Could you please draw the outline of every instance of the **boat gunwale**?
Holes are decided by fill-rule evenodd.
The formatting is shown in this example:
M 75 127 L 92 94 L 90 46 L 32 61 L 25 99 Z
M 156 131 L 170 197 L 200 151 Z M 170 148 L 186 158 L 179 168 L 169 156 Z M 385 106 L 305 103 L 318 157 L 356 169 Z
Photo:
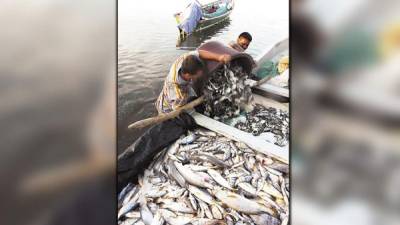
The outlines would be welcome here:
M 229 16 L 232 11 L 230 11 L 228 12 L 226 13 L 228 14 L 220 15 L 226 17 L 224 18 L 219 19 L 218 17 L 219 20 L 213 23 L 210 23 L 210 24 L 203 27 L 201 27 L 201 24 L 208 22 L 210 22 L 210 21 L 215 19 L 216 21 L 217 19 L 218 18 L 213 18 L 206 21 L 200 21 L 198 25 L 196 26 L 199 27 L 195 29 L 192 33 L 201 31 L 213 26 L 214 26 L 224 21 L 229 18 Z

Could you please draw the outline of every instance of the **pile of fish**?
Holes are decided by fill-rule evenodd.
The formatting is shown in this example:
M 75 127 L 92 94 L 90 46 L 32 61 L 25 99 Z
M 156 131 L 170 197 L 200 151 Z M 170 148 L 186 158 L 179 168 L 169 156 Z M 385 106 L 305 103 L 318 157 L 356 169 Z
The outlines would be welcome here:
M 251 87 L 246 81 L 250 75 L 245 72 L 241 66 L 233 64 L 229 66 L 224 66 L 215 71 L 210 77 L 210 78 L 204 89 L 205 103 L 205 110 L 204 114 L 219 121 L 223 121 L 232 117 L 240 115 L 240 106 L 249 102 L 252 98 Z
M 120 193 L 118 197 L 118 224 L 157 225 L 169 224 L 174 225 L 214 225 L 218 224 L 235 225 L 251 224 L 255 225 L 272 224 L 270 225 L 287 224 L 289 219 L 289 182 L 288 165 L 251 149 L 245 145 L 234 141 L 207 130 L 198 129 L 182 137 L 169 147 L 160 152 L 150 166 L 139 179 L 138 185 L 129 183 Z
M 271 142 L 277 145 L 282 146 L 287 146 L 289 139 L 289 113 L 275 108 L 261 106 L 263 105 L 256 104 L 253 110 L 245 114 L 245 119 L 235 124 L 235 127 L 243 131 L 245 131 L 254 135 L 257 136 L 261 135 L 267 137 L 271 134 L 273 135 Z

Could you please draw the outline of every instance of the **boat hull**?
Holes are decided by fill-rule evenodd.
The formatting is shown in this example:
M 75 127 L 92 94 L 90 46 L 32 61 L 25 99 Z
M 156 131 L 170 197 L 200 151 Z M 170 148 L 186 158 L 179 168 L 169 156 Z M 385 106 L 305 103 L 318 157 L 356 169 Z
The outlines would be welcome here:
M 232 1 L 231 1 L 227 4 L 229 5 L 228 10 L 224 13 L 220 15 L 213 17 L 208 17 L 206 16 L 199 21 L 196 27 L 192 33 L 187 35 L 190 35 L 194 33 L 200 32 L 204 30 L 214 26 L 225 21 L 229 19 L 229 17 L 233 10 L 234 6 L 234 2 Z M 178 25 L 179 25 L 180 21 L 179 20 L 180 11 L 178 14 L 177 12 L 174 16 Z M 203 10 L 213 4 L 214 3 L 210 3 L 211 4 L 204 5 L 203 8 L 202 6 Z

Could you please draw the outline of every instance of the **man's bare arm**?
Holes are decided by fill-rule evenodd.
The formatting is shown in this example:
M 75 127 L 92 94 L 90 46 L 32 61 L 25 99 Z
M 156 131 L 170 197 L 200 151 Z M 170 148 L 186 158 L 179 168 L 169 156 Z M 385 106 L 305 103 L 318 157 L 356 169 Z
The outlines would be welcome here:
M 231 59 L 231 56 L 227 54 L 218 54 L 203 50 L 199 50 L 198 49 L 200 58 L 207 60 L 211 60 L 216 61 L 227 64 Z

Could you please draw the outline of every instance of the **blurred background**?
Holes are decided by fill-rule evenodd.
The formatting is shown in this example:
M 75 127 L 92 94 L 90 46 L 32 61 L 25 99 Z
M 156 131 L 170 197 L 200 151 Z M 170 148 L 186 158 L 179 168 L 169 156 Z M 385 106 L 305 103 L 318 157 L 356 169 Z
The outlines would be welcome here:
M 0 224 L 115 224 L 115 190 L 116 130 L 116 34 L 117 2 L 104 0 L 72 1 L 57 0 L 21 1 L 3 0 L 0 9 L 0 23 L 3 30 L 0 39 L 2 48 L 0 86 L 1 155 L 0 172 Z M 400 109 L 400 55 L 400 2 L 395 0 L 357 0 L 351 1 L 291 0 L 291 110 L 292 128 L 291 159 L 292 187 L 291 224 L 398 224 L 400 203 L 399 125 Z
M 292 135 L 291 139 L 292 205 L 292 224 L 399 224 L 400 194 L 400 162 L 400 126 L 400 51 L 400 2 L 391 0 L 377 1 L 360 0 L 350 1 L 292 0 L 291 9 L 291 46 L 292 50 L 291 89 L 291 107 Z

